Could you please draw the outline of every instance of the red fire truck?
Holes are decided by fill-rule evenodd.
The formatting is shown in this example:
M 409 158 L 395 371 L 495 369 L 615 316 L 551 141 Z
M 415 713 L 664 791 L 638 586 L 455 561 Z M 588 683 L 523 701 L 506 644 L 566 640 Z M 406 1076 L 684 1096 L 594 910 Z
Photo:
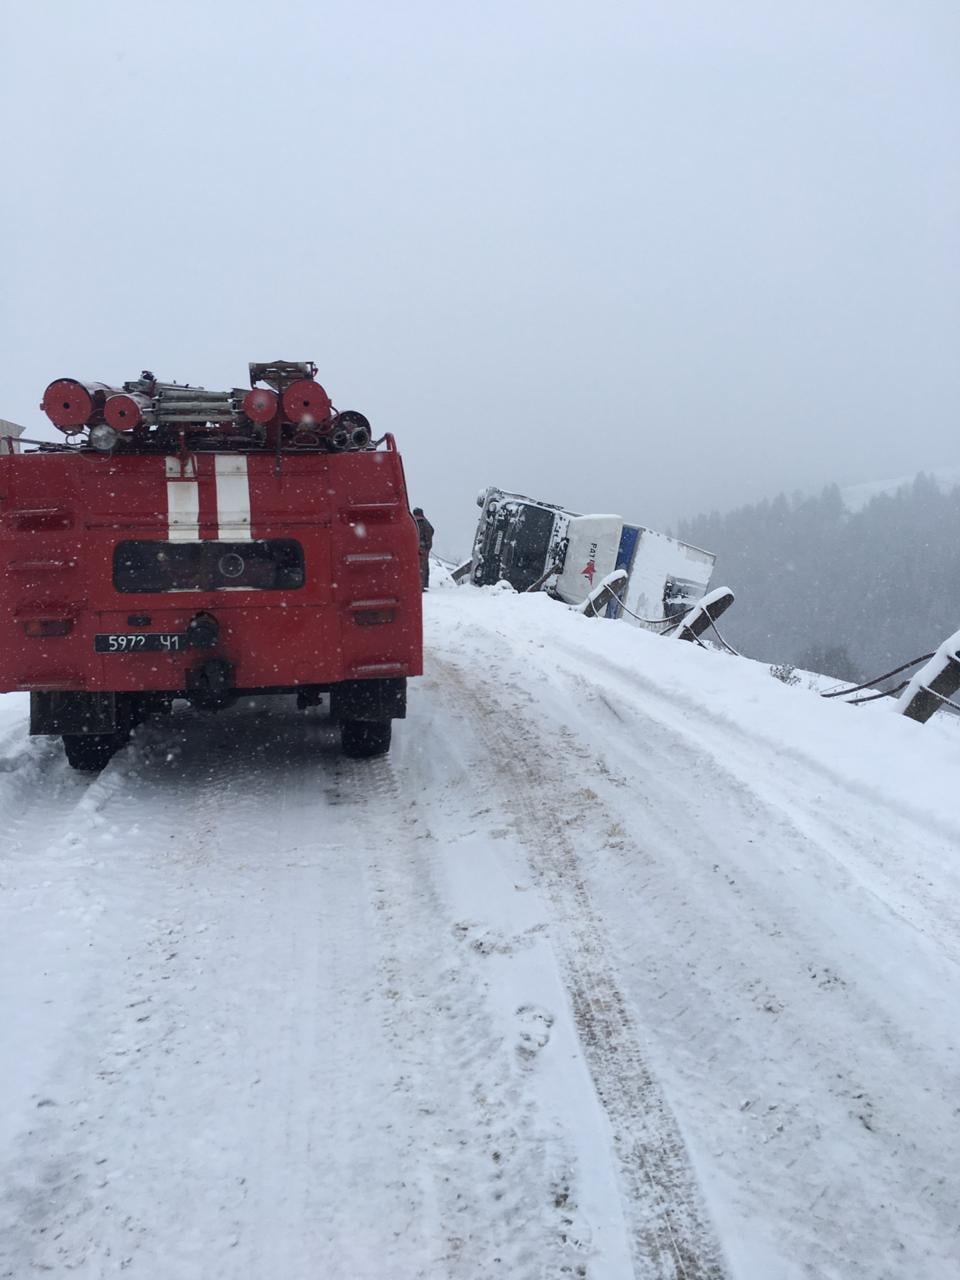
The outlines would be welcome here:
M 31 733 L 61 735 L 69 762 L 79 769 L 101 769 L 138 723 L 183 697 L 201 708 L 219 709 L 246 695 L 295 694 L 300 708 L 328 700 L 346 755 L 371 757 L 389 750 L 392 720 L 405 715 L 407 678 L 422 672 L 421 593 L 416 525 L 409 508 L 401 460 L 390 434 L 375 442 L 362 413 L 335 411 L 310 362 L 277 361 L 250 365 L 250 388 L 220 392 L 159 381 L 149 372 L 119 388 L 61 378 L 48 386 L 41 406 L 65 438 L 55 443 L 0 439 L 0 690 L 31 692 Z

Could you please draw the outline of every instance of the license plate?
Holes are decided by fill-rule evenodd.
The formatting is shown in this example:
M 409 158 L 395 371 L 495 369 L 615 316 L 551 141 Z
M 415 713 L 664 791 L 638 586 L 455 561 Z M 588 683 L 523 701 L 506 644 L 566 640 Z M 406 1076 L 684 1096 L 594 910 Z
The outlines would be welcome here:
M 99 633 L 95 635 L 95 652 L 102 653 L 159 652 L 173 652 L 187 649 L 187 637 L 185 633 L 146 632 L 134 633 Z

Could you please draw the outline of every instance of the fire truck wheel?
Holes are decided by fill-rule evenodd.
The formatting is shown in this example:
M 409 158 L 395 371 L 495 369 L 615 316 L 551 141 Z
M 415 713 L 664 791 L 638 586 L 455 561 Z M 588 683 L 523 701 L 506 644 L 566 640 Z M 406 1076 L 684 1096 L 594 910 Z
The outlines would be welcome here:
M 341 741 L 344 754 L 353 758 L 368 758 L 384 754 L 389 750 L 392 732 L 392 721 L 366 721 L 346 720 L 341 722 Z
M 74 768 L 82 771 L 93 772 L 102 770 L 113 756 L 128 740 L 129 734 L 122 732 L 105 734 L 77 734 L 63 735 L 62 739 L 68 763 Z

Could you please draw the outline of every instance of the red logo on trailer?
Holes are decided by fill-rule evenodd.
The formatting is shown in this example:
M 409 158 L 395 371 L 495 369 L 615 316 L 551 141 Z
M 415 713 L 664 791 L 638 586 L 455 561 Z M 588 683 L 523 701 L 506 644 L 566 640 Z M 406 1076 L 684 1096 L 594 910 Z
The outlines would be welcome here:
M 596 556 L 598 545 L 596 541 L 590 543 L 590 557 L 586 565 L 581 571 L 581 576 L 585 576 L 592 587 L 596 571 Z

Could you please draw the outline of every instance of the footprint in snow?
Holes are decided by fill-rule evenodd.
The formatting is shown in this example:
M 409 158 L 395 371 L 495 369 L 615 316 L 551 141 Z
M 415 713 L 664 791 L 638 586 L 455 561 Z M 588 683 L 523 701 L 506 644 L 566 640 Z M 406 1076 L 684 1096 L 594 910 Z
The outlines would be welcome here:
M 535 1005 L 520 1005 L 515 1015 L 520 1028 L 516 1048 L 518 1055 L 523 1061 L 531 1062 L 549 1042 L 555 1017 L 547 1010 Z

